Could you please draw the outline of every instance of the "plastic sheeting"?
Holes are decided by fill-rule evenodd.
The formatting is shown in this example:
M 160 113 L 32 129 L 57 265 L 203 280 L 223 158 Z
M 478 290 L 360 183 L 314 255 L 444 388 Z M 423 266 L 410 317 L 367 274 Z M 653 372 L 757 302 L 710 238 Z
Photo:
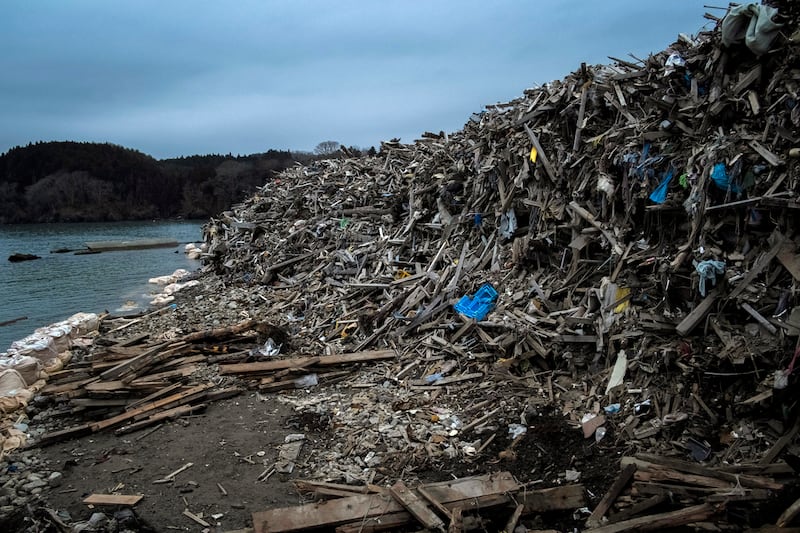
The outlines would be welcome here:
M 666 199 L 667 195 L 667 191 L 674 174 L 674 172 L 671 168 L 666 174 L 662 181 L 650 195 L 649 198 L 654 202 L 660 204 L 664 203 Z
M 754 4 L 734 6 L 723 19 L 721 27 L 722 42 L 726 47 L 744 42 L 747 47 L 755 54 L 760 56 L 768 52 L 779 31 L 783 24 L 775 23 L 774 19 L 778 13 L 777 9 L 769 6 Z

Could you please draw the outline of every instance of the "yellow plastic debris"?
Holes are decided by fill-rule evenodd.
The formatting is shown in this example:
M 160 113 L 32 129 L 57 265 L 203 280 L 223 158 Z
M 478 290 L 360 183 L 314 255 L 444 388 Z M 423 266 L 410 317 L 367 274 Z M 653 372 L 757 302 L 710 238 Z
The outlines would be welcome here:
M 538 155 L 538 153 L 535 147 L 534 146 L 531 150 L 530 155 L 530 160 L 534 163 L 535 163 Z
M 630 294 L 631 290 L 630 288 L 622 287 L 618 287 L 616 293 L 616 302 L 624 298 Z M 622 313 L 628 308 L 630 304 L 630 300 L 626 300 L 626 301 L 618 305 L 614 309 L 614 313 Z

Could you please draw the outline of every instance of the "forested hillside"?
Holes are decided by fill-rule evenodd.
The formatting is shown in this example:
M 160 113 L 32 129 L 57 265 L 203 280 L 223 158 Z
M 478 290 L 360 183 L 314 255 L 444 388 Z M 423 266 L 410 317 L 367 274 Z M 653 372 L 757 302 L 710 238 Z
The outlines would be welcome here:
M 274 173 L 284 169 L 303 157 L 288 151 L 270 150 L 264 153 L 244 156 L 222 155 L 193 156 L 159 161 L 138 151 L 107 143 L 41 142 L 23 147 L 17 147 L 0 156 L 0 223 L 128 220 L 179 217 L 208 217 L 229 207 L 266 182 Z

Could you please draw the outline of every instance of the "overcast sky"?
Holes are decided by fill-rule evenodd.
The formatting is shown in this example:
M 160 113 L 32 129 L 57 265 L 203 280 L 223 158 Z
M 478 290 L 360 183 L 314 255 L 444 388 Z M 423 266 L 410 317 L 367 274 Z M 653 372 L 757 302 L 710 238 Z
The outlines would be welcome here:
M 366 148 L 397 136 L 410 143 L 425 131 L 455 131 L 485 105 L 512 100 L 528 88 L 563 77 L 585 63 L 609 63 L 607 55 L 629 59 L 628 52 L 640 57 L 665 49 L 682 33 L 696 34 L 708 21 L 703 6 L 709 0 L 535 0 L 403 0 L 340 1 L 273 0 L 34 0 L 2 2 L 0 13 L 0 153 L 29 142 L 59 140 L 110 142 L 139 150 L 158 158 L 207 153 L 249 154 L 270 149 L 310 150 L 325 139 Z

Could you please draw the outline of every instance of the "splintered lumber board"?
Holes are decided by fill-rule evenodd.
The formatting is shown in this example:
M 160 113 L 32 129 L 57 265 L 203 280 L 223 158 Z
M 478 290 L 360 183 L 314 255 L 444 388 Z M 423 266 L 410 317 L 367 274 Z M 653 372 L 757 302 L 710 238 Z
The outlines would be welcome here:
M 121 505 L 132 506 L 139 502 L 144 497 L 141 495 L 130 495 L 108 494 L 92 494 L 84 499 L 82 503 L 89 505 Z
M 718 289 L 713 289 L 704 299 L 676 326 L 676 330 L 679 335 L 684 336 L 688 335 L 704 318 L 716 301 L 719 296 Z
M 289 532 L 324 526 L 330 527 L 354 521 L 382 515 L 406 512 L 405 508 L 389 494 L 385 493 L 353 496 L 298 506 L 275 509 L 253 513 L 254 533 Z M 472 477 L 440 483 L 424 485 L 426 491 L 430 493 L 441 503 L 452 503 L 461 500 L 493 494 L 500 494 L 516 490 L 520 488 L 509 472 L 503 472 L 498 474 Z
M 445 526 L 444 522 L 430 509 L 425 501 L 417 495 L 415 491 L 407 487 L 402 480 L 398 480 L 390 489 L 392 496 L 404 507 L 422 524 L 428 529 L 444 530 Z
M 128 411 L 114 417 L 90 424 L 92 431 L 96 432 L 106 428 L 150 412 L 187 399 L 189 397 L 206 391 L 214 386 L 212 383 L 197 386 L 185 391 L 167 397 Z
M 312 365 L 319 366 L 329 366 L 378 360 L 392 359 L 396 357 L 394 350 L 377 350 L 375 351 L 364 351 L 330 356 L 312 357 L 297 357 L 270 361 L 247 363 L 220 365 L 220 374 L 255 373 L 262 372 L 268 372 L 296 367 L 304 367 Z

